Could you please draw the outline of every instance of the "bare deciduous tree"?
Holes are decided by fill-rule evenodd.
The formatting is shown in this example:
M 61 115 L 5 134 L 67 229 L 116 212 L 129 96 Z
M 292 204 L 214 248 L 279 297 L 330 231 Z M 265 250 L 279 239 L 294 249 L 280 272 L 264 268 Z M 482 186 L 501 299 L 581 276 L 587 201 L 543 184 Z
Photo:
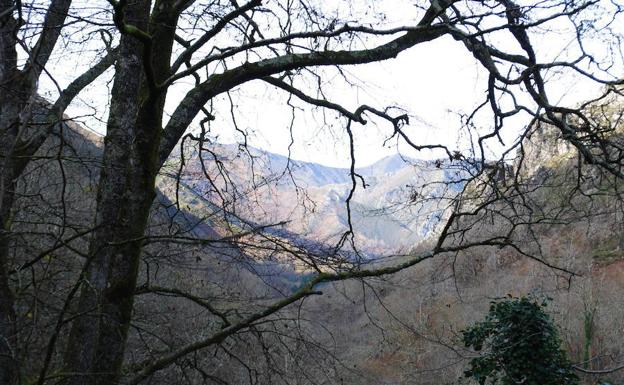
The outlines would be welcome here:
M 578 151 L 579 159 L 620 180 L 624 154 L 621 137 L 606 120 L 596 120 L 588 108 L 621 91 L 621 59 L 614 55 L 597 59 L 591 51 L 591 37 L 609 38 L 613 49 L 619 42 L 615 26 L 622 10 L 618 4 L 595 1 L 557 0 L 526 4 L 503 0 L 473 2 L 436 0 L 419 7 L 418 19 L 406 25 L 383 28 L 383 17 L 373 17 L 371 23 L 353 21 L 367 4 L 341 4 L 338 16 L 324 11 L 324 2 L 251 0 L 240 5 L 237 1 L 112 0 L 87 7 L 68 0 L 32 2 L 1 0 L 0 13 L 0 224 L 0 383 L 23 383 L 23 348 L 18 345 L 23 315 L 17 314 L 10 273 L 21 266 L 10 253 L 16 238 L 12 225 L 18 181 L 47 140 L 64 132 L 64 112 L 78 93 L 115 65 L 97 186 L 96 206 L 91 228 L 74 236 L 89 236 L 89 244 L 80 261 L 82 268 L 70 274 L 75 282 L 64 289 L 62 305 L 54 311 L 44 358 L 34 381 L 40 384 L 60 380 L 65 384 L 138 384 L 214 345 L 226 350 L 225 341 L 253 329 L 285 308 L 315 294 L 320 283 L 393 274 L 443 253 L 452 253 L 475 246 L 513 247 L 530 257 L 540 258 L 514 244 L 514 233 L 531 230 L 525 221 L 533 208 L 524 198 L 531 186 L 519 177 L 496 177 L 537 123 L 552 125 Z M 332 111 L 343 118 L 346 137 L 350 145 L 352 189 L 346 200 L 349 226 L 331 252 L 315 253 L 264 235 L 260 229 L 230 234 L 216 240 L 176 237 L 175 243 L 205 244 L 231 241 L 259 255 L 281 252 L 304 264 L 311 274 L 304 286 L 237 318 L 187 291 L 138 284 L 141 258 L 148 244 L 159 240 L 147 234 L 156 191 L 155 184 L 158 173 L 177 145 L 189 139 L 201 146 L 209 140 L 207 130 L 185 136 L 197 116 L 203 114 L 202 125 L 221 112 L 210 108 L 214 101 L 254 81 L 262 81 L 311 106 Z M 369 118 L 391 127 L 391 135 L 415 149 L 440 151 L 440 166 L 453 161 L 465 168 L 452 182 L 466 187 L 459 196 L 448 199 L 438 238 L 429 250 L 383 266 L 366 264 L 340 256 L 339 252 L 350 247 L 356 251 L 350 203 L 361 178 L 356 171 L 355 125 L 364 125 Z M 473 130 L 472 153 L 461 153 L 437 143 L 422 143 L 404 130 L 408 116 L 386 107 L 365 105 L 352 109 L 324 97 L 322 66 L 341 74 L 344 67 L 388 60 L 411 48 L 446 37 L 454 39 L 473 56 L 487 76 L 485 101 L 463 120 L 466 128 L 472 128 L 476 117 L 487 109 L 493 125 L 488 130 Z M 195 339 L 153 353 L 143 363 L 123 368 L 136 295 L 147 293 L 178 295 L 205 309 L 220 322 Z M 50 76 L 48 63 L 63 36 L 80 35 L 86 45 L 105 45 L 96 62 L 49 102 L 38 96 L 40 79 Z M 559 71 L 573 73 L 604 86 L 604 94 L 582 106 L 561 105 L 552 101 L 548 74 Z M 534 40 L 549 38 L 558 22 L 566 25 L 573 37 L 562 59 L 542 61 Z M 487 146 L 493 141 L 503 141 L 503 130 L 512 117 L 531 118 L 535 121 L 513 138 L 498 162 L 489 163 Z M 171 87 L 189 80 L 194 82 L 170 112 L 165 109 Z M 502 232 L 481 231 L 479 237 L 470 237 L 486 218 L 496 216 L 507 221 Z M 604 13 L 614 20 L 609 24 L 595 20 Z M 45 252 L 26 264 L 31 267 L 47 256 Z M 297 82 L 313 78 L 314 90 Z M 67 239 L 59 236 L 60 247 L 69 247 Z M 99 34 L 106 37 L 101 43 L 94 37 Z M 85 28 L 76 32 L 74 24 Z

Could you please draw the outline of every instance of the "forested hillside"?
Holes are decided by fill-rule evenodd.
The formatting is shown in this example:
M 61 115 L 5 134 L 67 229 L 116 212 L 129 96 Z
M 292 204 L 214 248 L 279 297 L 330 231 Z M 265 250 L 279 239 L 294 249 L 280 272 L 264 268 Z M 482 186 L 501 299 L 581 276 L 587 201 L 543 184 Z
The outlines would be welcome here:
M 487 383 L 485 375 L 514 367 L 514 356 L 525 357 L 529 346 L 548 353 L 538 371 L 569 385 L 623 382 L 622 328 L 624 135 L 623 131 L 624 5 L 610 0 L 383 0 L 379 1 L 275 0 L 0 0 L 0 385 L 274 384 L 278 385 Z M 512 312 L 511 327 L 492 321 L 493 301 L 502 307 L 529 304 L 536 311 Z M 524 323 L 536 331 L 512 340 L 488 333 L 496 328 L 517 335 Z M 500 378 L 503 384 L 535 382 L 532 375 Z M 512 362 L 493 359 L 502 351 Z
M 459 331 L 482 316 L 491 299 L 528 294 L 553 298 L 549 309 L 562 331 L 566 349 L 581 369 L 601 371 L 621 365 L 623 353 L 619 341 L 624 314 L 616 305 L 624 293 L 624 239 L 621 232 L 623 210 L 619 184 L 608 177 L 577 181 L 577 153 L 564 146 L 551 127 L 537 127 L 522 146 L 530 161 L 516 161 L 500 189 L 527 189 L 520 206 L 533 212 L 515 213 L 519 228 L 530 222 L 530 227 L 513 230 L 513 248 L 480 246 L 441 255 L 395 275 L 368 280 L 322 285 L 319 295 L 292 309 L 286 309 L 268 329 L 253 329 L 216 348 L 212 355 L 196 355 L 187 368 L 202 364 L 216 368 L 206 376 L 217 376 L 225 381 L 240 381 L 252 371 L 262 381 L 278 376 L 281 381 L 303 381 L 311 375 L 336 376 L 355 384 L 432 384 L 460 382 L 468 359 L 475 355 L 460 344 Z M 313 267 L 298 259 L 297 252 L 332 252 L 317 237 L 259 223 L 249 218 L 228 216 L 210 194 L 191 187 L 196 174 L 181 177 L 177 195 L 170 173 L 162 173 L 162 189 L 153 207 L 137 291 L 136 320 L 129 342 L 132 353 L 128 370 L 147 364 L 151 351 L 194 340 L 204 328 L 219 328 L 302 286 L 314 272 Z M 16 269 L 11 274 L 22 282 L 18 292 L 25 300 L 20 309 L 30 330 L 22 344 L 33 347 L 26 371 L 35 374 L 45 356 L 48 330 L 56 324 L 56 310 L 64 307 L 62 300 L 75 288 L 75 271 L 83 260 L 96 193 L 97 166 L 101 160 L 101 139 L 71 122 L 63 130 L 64 141 L 52 140 L 41 149 L 41 159 L 32 163 L 20 185 L 20 206 L 13 225 L 20 237 L 15 246 Z M 456 174 L 459 167 L 435 167 L 435 163 L 408 159 L 380 172 L 392 197 L 392 176 L 397 173 L 412 186 L 432 184 L 433 179 L 422 181 L 422 167 L 428 165 L 441 176 L 440 187 L 450 183 L 443 175 Z M 472 219 L 464 237 L 485 239 L 507 227 L 506 199 L 490 207 L 488 215 Z M 256 159 L 256 172 L 273 177 L 265 188 L 283 189 L 281 197 L 317 187 L 294 186 L 302 178 L 295 167 L 290 176 L 278 175 Z M 491 185 L 475 179 L 461 188 L 454 186 L 450 191 L 465 196 L 468 205 L 475 207 L 486 198 Z M 316 167 L 317 186 L 345 171 L 305 164 L 306 168 Z M 432 232 L 409 252 L 417 254 L 431 247 L 438 233 Z M 590 384 L 598 378 L 622 381 L 621 372 L 582 375 Z M 377 259 L 371 255 L 370 266 L 391 265 L 407 256 Z M 156 376 L 157 381 L 174 381 L 182 367 Z M 393 216 L 393 202 L 385 202 L 376 215 Z M 50 228 L 59 229 L 63 238 L 41 236 Z M 375 232 L 375 239 L 392 244 L 393 236 Z M 248 350 L 253 339 L 264 349 Z M 270 210 L 271 201 L 263 201 L 263 208 Z M 323 219 L 327 213 L 307 213 Z M 418 201 L 406 201 L 404 206 L 418 205 Z M 223 161 L 232 154 L 224 150 Z M 37 281 L 24 279 L 30 273 Z M 366 174 L 374 183 L 375 173 Z M 57 338 L 65 338 L 61 329 Z

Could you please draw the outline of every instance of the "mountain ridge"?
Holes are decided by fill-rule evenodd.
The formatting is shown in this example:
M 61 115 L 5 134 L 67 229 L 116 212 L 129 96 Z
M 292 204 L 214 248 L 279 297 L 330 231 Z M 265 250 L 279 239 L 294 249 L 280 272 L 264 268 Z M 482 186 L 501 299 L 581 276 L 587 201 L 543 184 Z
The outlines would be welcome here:
M 284 228 L 288 234 L 296 234 L 313 244 L 336 245 L 344 233 L 349 230 L 349 217 L 345 203 L 354 186 L 349 169 L 326 166 L 320 164 L 290 159 L 285 156 L 248 146 L 213 144 L 200 155 L 195 148 L 185 159 L 185 165 L 180 177 L 195 194 L 253 223 L 262 224 L 287 222 Z M 435 232 L 435 227 L 442 218 L 444 208 L 427 197 L 455 194 L 460 189 L 448 187 L 457 176 L 457 172 L 434 161 L 419 160 L 395 154 L 383 158 L 367 166 L 356 168 L 356 189 L 351 199 L 351 222 L 359 250 L 371 257 L 388 254 L 407 252 Z M 194 207 L 200 211 L 206 208 Z

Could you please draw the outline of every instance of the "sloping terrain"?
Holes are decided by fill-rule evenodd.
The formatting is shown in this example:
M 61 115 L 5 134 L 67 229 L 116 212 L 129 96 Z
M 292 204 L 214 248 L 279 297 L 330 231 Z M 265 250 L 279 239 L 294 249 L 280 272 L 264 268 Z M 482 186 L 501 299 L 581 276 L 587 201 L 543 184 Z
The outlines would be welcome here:
M 588 177 L 579 182 L 577 156 L 573 148 L 548 129 L 538 128 L 525 142 L 509 178 L 518 175 L 519 188 L 526 191 L 519 211 L 515 222 L 529 221 L 530 226 L 520 225 L 512 239 L 523 251 L 540 259 L 533 260 L 511 248 L 479 247 L 439 257 L 391 277 L 363 282 L 355 281 L 323 286 L 323 296 L 307 300 L 297 311 L 297 316 L 311 322 L 305 331 L 325 345 L 344 367 L 331 368 L 347 384 L 463 384 L 462 375 L 466 361 L 476 353 L 462 349 L 458 331 L 482 317 L 491 300 L 508 296 L 534 295 L 552 298 L 549 310 L 562 330 L 566 349 L 575 363 L 590 371 L 620 367 L 624 359 L 621 341 L 624 312 L 618 304 L 624 295 L 624 239 L 622 198 L 618 183 L 594 170 L 585 170 Z M 288 219 L 286 239 L 302 238 L 325 244 L 333 242 L 347 228 L 345 199 L 352 186 L 348 171 L 295 161 L 258 150 L 218 145 L 213 151 L 229 172 L 223 179 L 207 155 L 204 169 L 199 161 L 189 161 L 182 176 L 188 195 L 180 201 L 191 202 L 190 209 L 205 210 L 206 201 L 218 208 L 227 207 L 253 223 L 271 223 Z M 401 253 L 427 248 L 443 212 L 445 197 L 454 197 L 463 185 L 448 183 L 462 176 L 461 170 L 439 168 L 434 164 L 395 156 L 357 170 L 366 182 L 366 189 L 360 184 L 352 202 L 352 220 L 358 235 L 358 243 L 370 255 Z M 475 219 L 467 236 L 477 239 L 496 232 L 506 231 L 506 201 L 488 209 L 500 213 Z M 616 372 L 582 376 L 584 383 L 591 384 L 598 380 L 620 383 L 624 378 L 621 370 Z M 220 188 L 228 177 L 232 186 L 246 186 L 226 197 L 217 197 L 206 175 Z M 515 181 L 502 179 L 502 190 L 513 193 Z
M 527 190 L 523 204 L 516 207 L 519 222 L 532 224 L 514 233 L 513 241 L 525 253 L 538 259 L 532 259 L 510 247 L 480 247 L 442 255 L 391 277 L 361 283 L 357 282 L 336 284 L 333 291 L 326 290 L 331 300 L 315 299 L 309 310 L 310 314 L 320 314 L 320 323 L 334 325 L 334 334 L 343 359 L 353 365 L 344 374 L 348 384 L 458 384 L 471 383 L 462 377 L 467 361 L 477 353 L 462 348 L 459 331 L 484 316 L 492 299 L 529 295 L 551 298 L 548 310 L 561 330 L 565 348 L 578 366 L 596 374 L 579 373 L 584 384 L 624 384 L 624 352 L 622 342 L 624 319 L 624 228 L 621 182 L 585 165 L 588 178 L 579 182 L 577 154 L 550 130 L 537 131 L 523 144 L 528 159 L 520 173 L 521 187 Z M 505 230 L 509 217 L 504 200 L 491 208 L 492 212 L 467 224 L 474 229 L 466 233 L 467 238 L 479 238 L 485 233 Z M 517 188 L 509 181 L 509 190 Z M 522 213 L 521 208 L 534 210 Z
M 459 345 L 458 331 L 484 315 L 490 300 L 503 296 L 532 294 L 552 297 L 550 310 L 562 330 L 566 347 L 574 361 L 590 370 L 617 367 L 624 359 L 621 341 L 624 322 L 624 237 L 620 183 L 594 172 L 578 186 L 575 152 L 561 146 L 559 138 L 535 133 L 524 146 L 528 161 L 522 174 L 522 188 L 527 189 L 526 202 L 516 207 L 519 224 L 529 214 L 533 225 L 515 233 L 513 241 L 541 261 L 532 260 L 512 248 L 482 247 L 441 255 L 398 274 L 377 279 L 320 285 L 318 294 L 284 310 L 273 317 L 154 376 L 152 384 L 176 383 L 184 372 L 197 381 L 234 383 L 317 384 L 459 384 L 466 360 L 475 354 Z M 215 161 L 205 154 L 206 174 L 199 161 L 188 159 L 179 184 L 171 182 L 178 169 L 171 166 L 161 177 L 140 273 L 133 327 L 128 347 L 127 370 L 132 371 L 159 354 L 223 328 L 223 315 L 234 321 L 263 308 L 298 288 L 307 278 L 309 266 L 299 263 L 297 241 L 319 252 L 346 229 L 345 197 L 352 185 L 347 170 L 297 162 L 252 149 L 253 157 L 225 145 Z M 26 369 L 36 373 L 51 329 L 84 264 L 93 214 L 100 153 L 99 139 L 77 126 L 68 125 L 62 146 L 56 138 L 47 143 L 20 183 L 20 198 L 14 221 L 16 235 L 12 279 L 17 288 L 18 313 L 29 329 L 21 337 L 31 356 Z M 446 198 L 460 193 L 462 185 L 452 183 L 463 171 L 438 167 L 433 163 L 391 157 L 358 171 L 368 185 L 358 190 L 353 200 L 353 224 L 358 233 L 358 243 L 370 254 L 416 251 L 430 247 L 428 237 L 435 235 Z M 509 226 L 504 215 L 476 217 L 465 237 L 475 239 Z M 599 379 L 622 383 L 622 371 L 585 377 L 587 385 Z M 285 227 L 256 228 L 290 219 Z M 505 200 L 492 210 L 507 215 Z M 229 173 L 219 174 L 219 161 Z M 211 368 L 202 374 L 193 367 Z M 585 194 L 574 193 L 579 186 Z
M 215 211 L 217 206 L 241 219 L 257 224 L 285 223 L 284 229 L 292 236 L 314 244 L 334 246 L 349 227 L 346 202 L 353 185 L 348 169 L 334 168 L 290 159 L 253 148 L 233 145 L 212 145 L 209 151 L 203 151 L 200 158 L 196 152 L 186 156 L 185 163 L 181 171 L 178 166 L 169 168 L 170 179 L 161 179 L 159 186 L 183 205 L 198 212 Z M 462 170 L 441 167 L 434 162 L 415 160 L 395 155 L 380 160 L 369 166 L 356 169 L 358 186 L 351 201 L 351 219 L 358 249 L 369 256 L 404 253 L 434 233 L 446 209 L 444 197 L 451 197 L 459 191 L 461 184 L 452 185 Z M 179 179 L 186 193 L 174 197 L 175 183 Z
M 126 364 L 129 371 L 152 358 L 155 352 L 163 353 L 177 346 L 197 340 L 204 333 L 222 328 L 221 315 L 226 314 L 233 320 L 242 318 L 300 285 L 305 276 L 275 258 L 272 251 L 266 248 L 261 233 L 256 240 L 254 232 L 244 237 L 227 238 L 233 231 L 219 227 L 223 222 L 206 220 L 178 207 L 165 195 L 159 192 L 154 203 L 137 285 L 133 326 L 128 343 Z M 24 327 L 20 334 L 26 380 L 35 381 L 49 347 L 61 352 L 75 310 L 71 304 L 76 302 L 75 284 L 81 279 L 82 269 L 89 255 L 89 239 L 92 231 L 102 150 L 100 137 L 69 121 L 59 132 L 47 141 L 30 164 L 18 184 L 13 229 L 10 279 L 15 294 L 16 312 Z M 231 376 L 243 375 L 229 362 L 235 358 L 208 355 L 203 358 L 216 370 L 225 370 Z M 159 373 L 153 381 L 169 384 L 178 377 L 175 369 Z M 66 319 L 59 326 L 56 345 L 50 345 L 50 336 L 58 326 L 59 319 Z M 62 356 L 52 355 L 51 367 L 60 367 Z

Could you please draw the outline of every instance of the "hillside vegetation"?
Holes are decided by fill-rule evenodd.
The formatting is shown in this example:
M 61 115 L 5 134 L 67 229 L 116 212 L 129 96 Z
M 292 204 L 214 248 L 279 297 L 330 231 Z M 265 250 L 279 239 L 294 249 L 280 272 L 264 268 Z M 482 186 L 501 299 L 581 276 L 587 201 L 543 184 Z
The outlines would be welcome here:
M 360 171 L 369 185 L 354 197 L 358 239 L 369 258 L 359 263 L 387 266 L 431 248 L 451 202 L 460 202 L 467 215 L 458 220 L 448 241 L 456 246 L 505 233 L 506 241 L 492 246 L 484 245 L 443 253 L 393 275 L 318 285 L 318 293 L 223 342 L 154 375 L 152 383 L 171 383 L 190 368 L 210 367 L 213 371 L 193 375 L 236 383 L 252 376 L 260 383 L 323 383 L 339 381 L 351 384 L 465 384 L 462 374 L 475 352 L 464 349 L 459 331 L 483 317 L 492 298 L 529 295 L 553 298 L 547 310 L 560 328 L 564 346 L 577 367 L 590 372 L 620 367 L 623 361 L 624 307 L 619 306 L 624 295 L 624 208 L 620 181 L 578 161 L 577 155 L 550 127 L 537 125 L 523 143 L 513 167 L 505 165 L 506 175 L 490 174 L 466 162 L 450 164 L 388 158 Z M 225 145 L 214 149 L 229 171 L 227 180 L 240 189 L 226 196 L 214 193 L 205 175 L 220 183 L 215 161 L 204 171 L 197 161 L 183 168 L 178 181 L 179 161 L 159 176 L 159 194 L 152 211 L 136 292 L 135 320 L 130 333 L 127 372 L 134 372 L 148 365 L 154 352 L 167 352 L 170 346 L 192 343 L 209 330 L 218 330 L 259 311 L 305 285 L 314 271 L 308 256 L 327 259 L 327 266 L 346 264 L 328 248 L 345 227 L 344 198 L 350 182 L 347 171 L 293 161 L 253 149 L 253 159 Z M 74 289 L 85 257 L 97 190 L 95 186 L 101 154 L 101 140 L 71 122 L 62 133 L 64 140 L 49 140 L 21 179 L 18 209 L 13 219 L 17 237 L 12 253 L 17 268 L 10 276 L 17 283 L 18 312 L 29 331 L 21 335 L 31 357 L 23 371 L 34 381 L 50 342 L 45 331 L 58 326 L 58 309 L 76 311 L 62 302 Z M 624 370 L 598 374 L 578 373 L 586 385 L 600 379 L 618 383 L 624 381 Z M 254 160 L 254 179 L 244 181 L 250 170 L 249 158 Z M 60 327 L 59 340 L 67 339 L 67 331 Z

